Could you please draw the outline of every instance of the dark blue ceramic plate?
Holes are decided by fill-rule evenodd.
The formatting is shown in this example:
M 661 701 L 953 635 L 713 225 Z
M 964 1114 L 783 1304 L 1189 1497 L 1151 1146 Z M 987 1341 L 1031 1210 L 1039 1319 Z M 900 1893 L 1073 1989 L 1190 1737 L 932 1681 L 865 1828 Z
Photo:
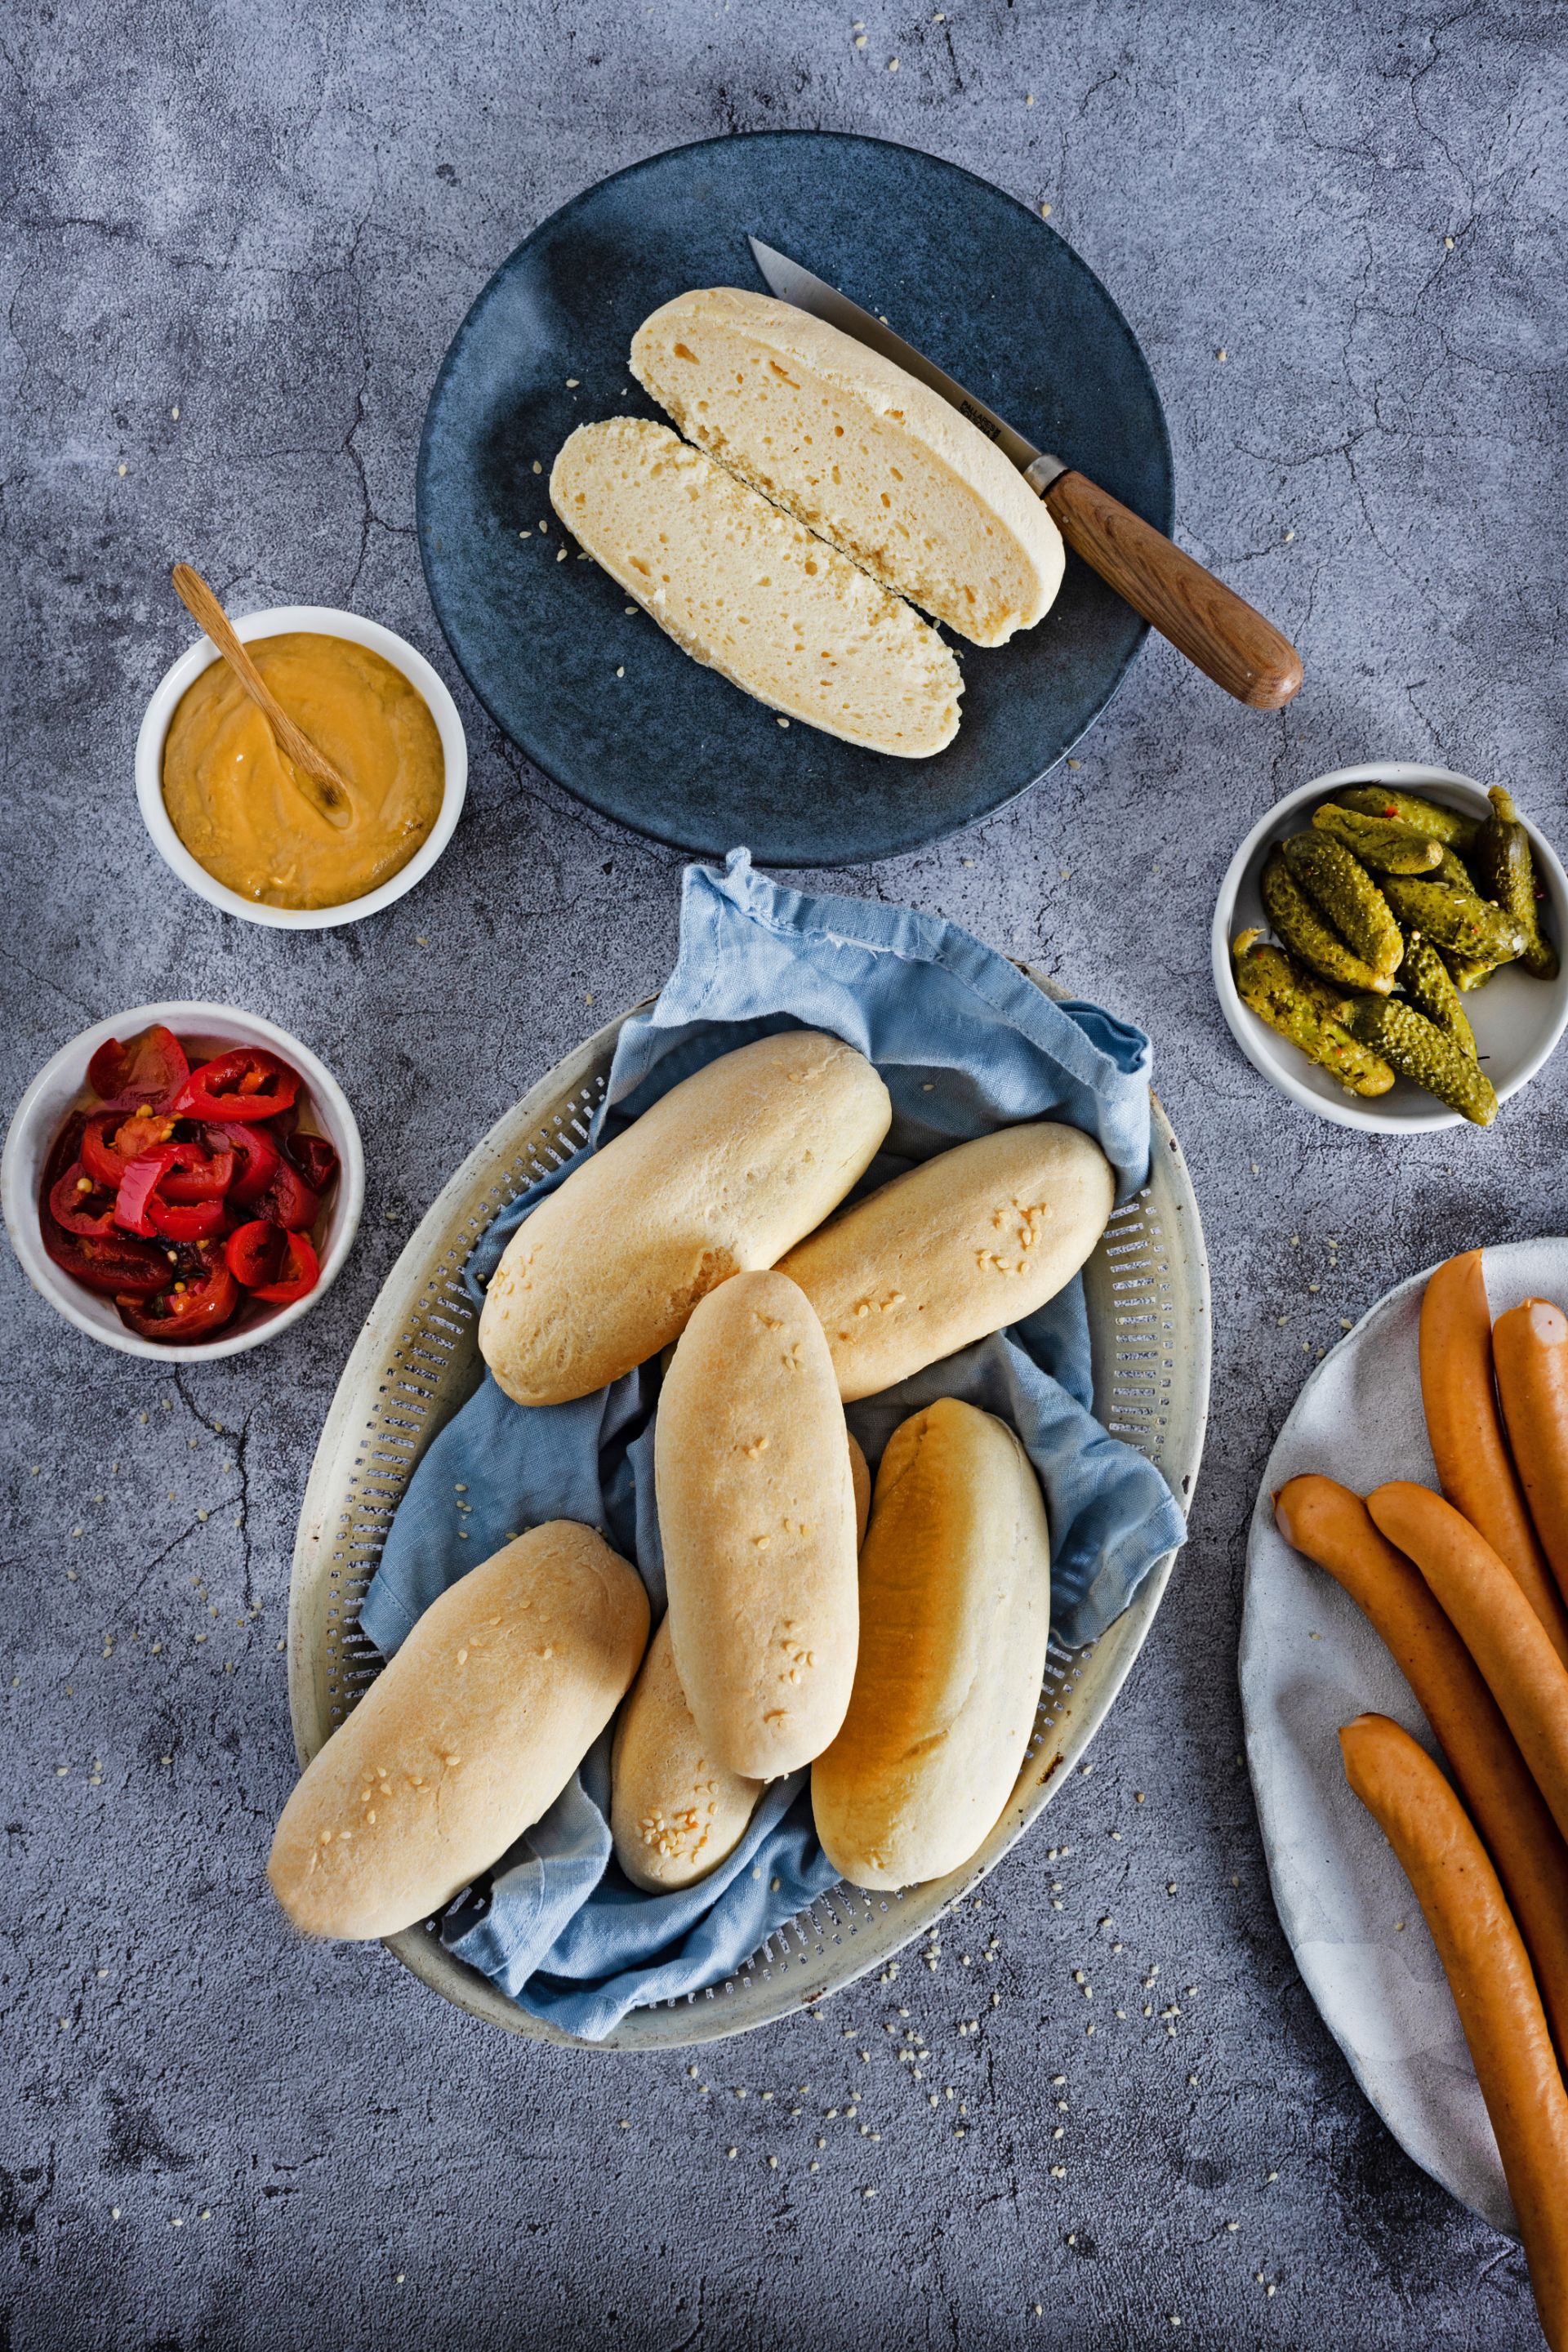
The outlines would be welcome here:
M 417 480 L 418 541 L 435 609 L 458 663 L 497 723 L 540 768 L 595 809 L 680 848 L 713 855 L 743 843 L 768 864 L 835 866 L 914 849 L 987 814 L 1031 786 L 1071 748 L 1109 703 L 1146 632 L 1131 609 L 1071 555 L 1058 601 L 1042 624 L 994 652 L 958 644 L 966 683 L 958 738 L 932 760 L 902 761 L 851 747 L 798 723 L 781 730 L 773 713 L 686 656 L 589 561 L 556 562 L 562 540 L 547 502 L 547 473 L 574 425 L 618 413 L 658 415 L 626 365 L 631 335 L 648 312 L 682 290 L 723 283 L 763 289 L 744 238 L 754 232 L 876 311 L 1041 446 L 1059 453 L 1165 532 L 1173 523 L 1172 457 L 1159 398 L 1136 338 L 1100 281 L 1063 240 L 1024 205 L 957 167 L 896 144 L 830 133 L 784 131 L 710 141 L 652 158 L 594 186 L 537 227 L 484 288 L 446 355 L 425 423 Z

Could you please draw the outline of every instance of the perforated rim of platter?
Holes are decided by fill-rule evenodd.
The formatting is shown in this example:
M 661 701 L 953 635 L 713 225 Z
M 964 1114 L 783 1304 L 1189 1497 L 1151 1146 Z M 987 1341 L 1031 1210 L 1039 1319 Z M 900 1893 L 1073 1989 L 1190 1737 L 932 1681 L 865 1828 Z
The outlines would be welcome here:
M 446 1185 L 390 1273 L 342 1375 L 316 1452 L 297 1534 L 289 1600 L 289 1679 L 293 1730 L 301 1764 L 310 1761 L 373 1681 L 383 1661 L 358 1626 L 358 1612 L 396 1507 L 425 1449 L 479 1382 L 476 1310 L 461 1285 L 462 1269 L 475 1243 L 505 1202 L 580 1148 L 604 1089 L 623 1015 L 580 1045 L 498 1122 Z M 592 2045 L 531 2016 L 442 1946 L 430 1922 L 388 1938 L 388 1948 L 422 1980 L 467 2011 L 517 2034 L 591 2050 L 676 2048 L 752 2028 L 817 2001 L 888 1960 L 975 1885 L 1040 1814 L 1103 1722 L 1152 1625 L 1176 1555 L 1157 1562 L 1127 1611 L 1090 1646 L 1072 1654 L 1052 1643 L 1032 1742 L 1007 1806 L 978 1853 L 951 1877 L 893 1894 L 837 1885 L 773 1935 L 721 1984 L 628 2015 L 605 2039 Z M 1185 1507 L 1195 1485 L 1206 1420 L 1210 1349 L 1207 1269 L 1197 1205 L 1176 1138 L 1156 1099 L 1150 1180 L 1141 1195 L 1115 1213 L 1085 1273 L 1098 1415 L 1113 1433 L 1154 1460 Z M 1023 968 L 1051 996 L 1064 993 L 1040 973 Z

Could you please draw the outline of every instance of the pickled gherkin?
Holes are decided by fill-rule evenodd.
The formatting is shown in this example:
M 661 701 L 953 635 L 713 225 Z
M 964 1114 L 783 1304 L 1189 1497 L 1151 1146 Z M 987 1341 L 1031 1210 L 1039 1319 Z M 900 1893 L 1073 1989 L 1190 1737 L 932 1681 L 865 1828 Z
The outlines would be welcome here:
M 1465 993 L 1474 992 L 1505 965 L 1484 958 L 1471 959 L 1448 950 L 1440 950 L 1445 964 L 1459 991 Z M 1509 957 L 1504 963 L 1518 960 Z
M 1385 876 L 1383 887 L 1388 903 L 1406 928 L 1419 929 L 1431 943 L 1468 962 L 1502 963 L 1519 957 L 1526 942 L 1521 928 L 1502 908 L 1448 880 Z
M 1399 971 L 1402 987 L 1416 1009 L 1454 1041 L 1471 1060 L 1477 1059 L 1477 1047 L 1473 1031 L 1465 1013 L 1455 980 L 1439 954 L 1418 931 L 1407 934 L 1405 954 Z
M 1417 874 L 1429 872 L 1442 865 L 1443 846 L 1432 837 L 1397 821 L 1380 818 L 1330 802 L 1319 807 L 1312 816 L 1312 826 L 1340 842 L 1366 866 L 1378 873 Z
M 1357 1037 L 1399 1073 L 1479 1126 L 1489 1126 L 1497 1116 L 1498 1103 L 1494 1088 L 1479 1066 L 1425 1015 L 1405 1002 L 1363 997 L 1352 1007 L 1348 1025 Z
M 1254 929 L 1238 934 L 1232 945 L 1237 987 L 1244 1002 L 1261 1019 L 1359 1097 L 1374 1097 L 1387 1092 L 1395 1080 L 1393 1066 L 1357 1039 L 1338 1014 L 1349 1010 L 1353 999 L 1340 997 L 1322 981 L 1298 970 L 1279 948 L 1259 943 L 1259 934 Z
M 1283 856 L 1292 877 L 1357 956 L 1374 971 L 1392 976 L 1398 968 L 1405 942 L 1389 901 L 1359 861 L 1339 841 L 1315 831 L 1291 836 L 1283 843 Z
M 1270 924 L 1289 952 L 1310 970 L 1332 983 L 1351 991 L 1386 993 L 1393 988 L 1392 976 L 1375 970 L 1357 956 L 1322 919 L 1292 877 L 1279 848 L 1270 853 L 1259 879 L 1260 896 Z
M 1478 822 L 1453 809 L 1399 790 L 1374 783 L 1337 788 L 1334 798 L 1341 804 L 1376 817 L 1400 821 L 1442 844 L 1466 851 L 1479 829 Z
M 1548 981 L 1557 978 L 1559 956 L 1542 934 L 1540 919 L 1541 893 L 1529 838 L 1510 795 L 1503 787 L 1492 787 L 1488 793 L 1494 814 L 1480 829 L 1469 856 L 1481 887 L 1521 929 L 1525 942 L 1521 960 L 1532 977 Z

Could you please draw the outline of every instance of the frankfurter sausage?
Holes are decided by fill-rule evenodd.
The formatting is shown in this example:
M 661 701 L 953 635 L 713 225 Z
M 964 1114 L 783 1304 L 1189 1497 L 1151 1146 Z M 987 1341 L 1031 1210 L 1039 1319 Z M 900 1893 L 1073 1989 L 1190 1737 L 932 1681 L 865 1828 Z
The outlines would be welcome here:
M 1378 1488 L 1367 1499 L 1368 1511 L 1379 1530 L 1414 1560 L 1482 1674 L 1560 1830 L 1568 1837 L 1568 1675 L 1527 1601 L 1496 1553 L 1451 1505 L 1427 1488 L 1397 1481 Z
M 1568 2348 L 1568 2101 L 1528 1958 L 1499 1881 L 1458 1799 L 1438 1769 L 1406 1732 L 1384 1717 L 1363 1714 L 1339 1734 L 1347 1780 L 1384 1830 L 1411 1883 L 1443 1963 L 1494 2131 L 1524 2243 L 1531 2281 L 1544 2336 L 1553 2352 Z
M 1330 1573 L 1368 1618 L 1403 1671 L 1450 1765 L 1464 1801 L 1496 1867 L 1529 1952 L 1556 2048 L 1568 2062 L 1568 1850 L 1485 1681 L 1418 1570 L 1377 1530 L 1362 1498 L 1328 1477 L 1310 1474 L 1290 1480 L 1274 1498 L 1276 1519 L 1288 1542 Z
M 1436 1268 L 1427 1282 L 1421 1310 L 1419 1349 L 1421 1390 L 1428 1434 L 1443 1492 L 1502 1559 L 1534 1608 L 1560 1658 L 1568 1665 L 1568 1618 L 1534 1532 L 1510 1454 L 1494 1391 L 1491 1320 L 1485 1286 L 1482 1252 L 1477 1249 L 1451 1258 Z
M 1564 1599 L 1568 1601 L 1568 1317 L 1552 1302 L 1531 1298 L 1500 1318 L 1492 1332 L 1498 1386 L 1511 1450 L 1534 1528 Z

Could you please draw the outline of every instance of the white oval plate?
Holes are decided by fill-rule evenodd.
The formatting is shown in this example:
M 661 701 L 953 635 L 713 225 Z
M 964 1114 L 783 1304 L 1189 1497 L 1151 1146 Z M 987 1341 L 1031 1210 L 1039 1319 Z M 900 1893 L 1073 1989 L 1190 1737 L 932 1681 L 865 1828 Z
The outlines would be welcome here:
M 1383 1833 L 1344 1781 L 1337 1733 L 1363 1709 L 1390 1715 L 1442 1761 L 1421 1711 L 1384 1643 L 1334 1580 L 1287 1544 L 1275 1525 L 1270 1498 L 1291 1476 L 1314 1470 L 1363 1493 L 1392 1478 L 1437 1485 L 1420 1402 L 1416 1339 L 1425 1271 L 1388 1293 L 1308 1378 L 1268 1462 L 1249 1534 L 1239 1665 L 1247 1757 L 1276 1905 L 1304 1982 L 1371 2103 L 1410 2158 L 1499 2230 L 1517 2230 L 1500 2158 L 1440 1961 L 1407 1881 Z M 1487 1248 L 1484 1264 L 1493 1318 L 1533 1295 L 1568 1302 L 1568 1239 L 1546 1238 Z
M 1392 1133 L 1454 1129 L 1469 1123 L 1409 1081 L 1399 1079 L 1387 1095 L 1369 1100 L 1352 1095 L 1255 1014 L 1241 1000 L 1233 974 L 1229 942 L 1240 930 L 1256 927 L 1270 931 L 1258 887 L 1264 862 L 1273 845 L 1304 827 L 1313 806 L 1341 786 L 1374 782 L 1419 794 L 1483 819 L 1491 813 L 1482 785 L 1454 772 L 1404 761 L 1371 761 L 1326 773 L 1282 798 L 1248 834 L 1233 858 L 1217 898 L 1212 932 L 1212 962 L 1215 987 L 1226 1024 L 1247 1060 L 1279 1090 L 1313 1113 L 1346 1127 Z M 1535 981 L 1520 967 L 1506 968 L 1465 999 L 1482 1064 L 1502 1102 L 1532 1079 L 1568 1027 L 1568 878 L 1556 855 L 1521 806 L 1541 882 L 1546 889 L 1545 926 L 1565 959 L 1554 982 Z

